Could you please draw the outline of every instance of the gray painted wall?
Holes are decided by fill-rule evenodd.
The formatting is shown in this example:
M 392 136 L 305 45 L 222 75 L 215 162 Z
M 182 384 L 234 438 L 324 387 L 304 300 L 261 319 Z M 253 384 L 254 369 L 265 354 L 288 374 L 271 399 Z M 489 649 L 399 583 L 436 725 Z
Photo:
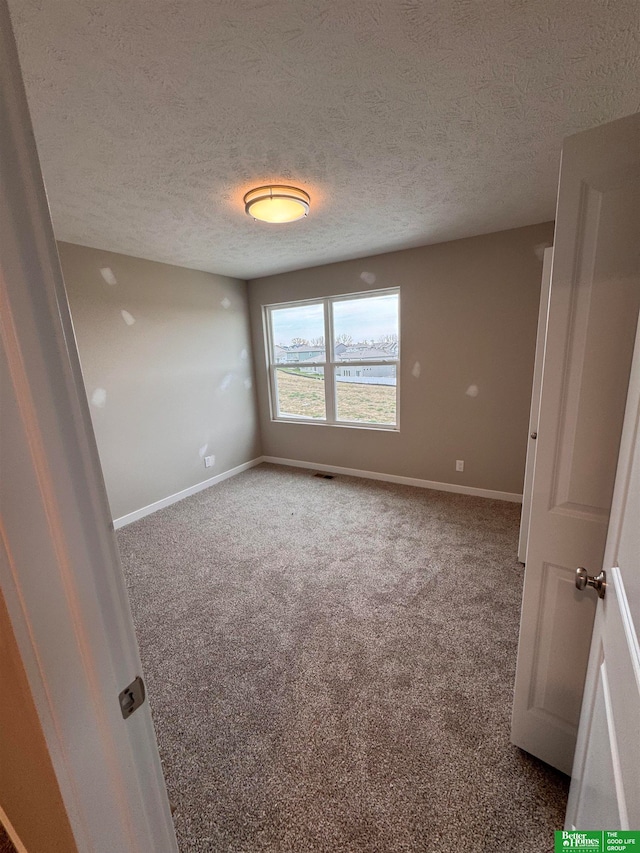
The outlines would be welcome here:
M 259 456 L 260 450 L 249 328 L 246 284 L 239 280 L 60 242 L 59 249 L 94 427 L 113 517 L 118 518 Z M 205 470 L 202 454 L 215 454 L 215 466 Z
M 513 230 L 252 280 L 249 291 L 263 451 L 265 455 L 516 493 L 522 493 L 542 266 L 542 247 L 552 244 L 553 222 Z M 316 424 L 288 424 L 270 421 L 261 306 L 273 303 L 391 287 L 401 287 L 401 346 L 400 433 Z M 465 460 L 465 473 L 455 472 L 455 459 Z M 476 397 L 467 392 L 476 385 Z

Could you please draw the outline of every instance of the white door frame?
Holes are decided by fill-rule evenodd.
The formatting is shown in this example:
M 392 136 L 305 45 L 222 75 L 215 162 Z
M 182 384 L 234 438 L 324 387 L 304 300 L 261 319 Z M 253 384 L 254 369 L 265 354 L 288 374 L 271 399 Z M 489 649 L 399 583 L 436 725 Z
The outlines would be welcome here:
M 148 702 L 124 721 L 117 694 L 142 672 L 78 359 L 77 351 L 6 2 L 0 0 L 0 375 L 1 407 L 0 583 L 78 851 L 172 853 L 177 847 Z

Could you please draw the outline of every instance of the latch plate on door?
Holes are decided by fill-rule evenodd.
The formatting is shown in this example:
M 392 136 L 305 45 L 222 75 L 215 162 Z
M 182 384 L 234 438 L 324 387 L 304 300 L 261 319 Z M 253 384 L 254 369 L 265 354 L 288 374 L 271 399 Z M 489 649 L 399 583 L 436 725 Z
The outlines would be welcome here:
M 122 715 L 125 720 L 129 717 L 144 703 L 146 694 L 143 680 L 139 675 L 120 693 L 118 698 Z

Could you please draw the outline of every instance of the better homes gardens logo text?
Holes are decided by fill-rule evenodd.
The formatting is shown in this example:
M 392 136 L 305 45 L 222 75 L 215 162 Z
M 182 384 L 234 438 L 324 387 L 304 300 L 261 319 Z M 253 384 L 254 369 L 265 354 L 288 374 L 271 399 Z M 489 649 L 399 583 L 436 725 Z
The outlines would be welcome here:
M 564 851 L 591 851 L 591 853 L 635 853 L 640 853 L 640 831 L 559 831 L 555 832 L 555 853 L 564 853 Z
M 593 851 L 602 852 L 602 841 L 603 835 L 602 831 L 592 832 L 564 831 L 555 833 L 555 851 L 561 851 L 574 850 Z

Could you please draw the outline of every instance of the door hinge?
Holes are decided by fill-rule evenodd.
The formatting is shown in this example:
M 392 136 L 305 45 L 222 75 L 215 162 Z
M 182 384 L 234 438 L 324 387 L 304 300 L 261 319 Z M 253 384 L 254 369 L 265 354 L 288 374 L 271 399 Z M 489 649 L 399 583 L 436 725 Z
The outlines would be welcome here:
M 118 698 L 122 715 L 124 719 L 130 717 L 132 713 L 144 703 L 146 694 L 143 680 L 139 675 L 120 693 Z

